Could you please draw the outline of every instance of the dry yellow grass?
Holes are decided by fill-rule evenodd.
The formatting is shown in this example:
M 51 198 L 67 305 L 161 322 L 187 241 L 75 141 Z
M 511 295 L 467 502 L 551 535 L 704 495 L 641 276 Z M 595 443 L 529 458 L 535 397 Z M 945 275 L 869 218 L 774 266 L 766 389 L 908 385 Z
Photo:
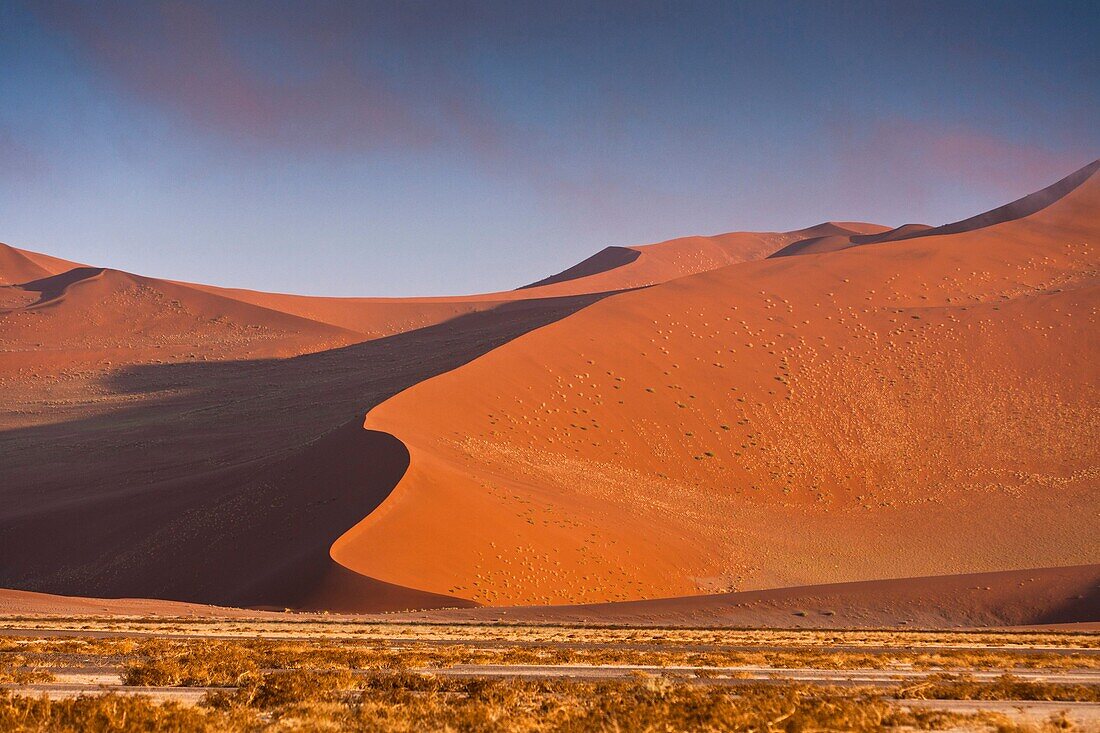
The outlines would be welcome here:
M 967 675 L 935 674 L 917 683 L 899 689 L 895 695 L 900 699 L 997 700 L 1057 701 L 1062 702 L 1100 702 L 1100 686 L 1092 685 L 1056 683 L 1022 680 L 1006 674 L 990 682 L 978 681 Z
M 965 670 L 1004 669 L 1100 669 L 1100 656 L 1060 652 L 1025 653 L 1021 650 L 949 650 L 922 652 L 900 649 L 887 652 L 831 651 L 820 647 L 752 650 L 698 650 L 671 643 L 635 648 L 601 644 L 588 646 L 562 645 L 477 646 L 454 643 L 352 641 L 337 639 L 316 640 L 242 639 L 220 640 L 186 639 L 130 639 L 110 638 L 17 640 L 0 638 L 0 658 L 17 652 L 26 664 L 41 666 L 80 666 L 95 660 L 100 664 L 124 666 L 127 684 L 217 686 L 238 684 L 242 675 L 253 675 L 261 669 L 387 669 L 438 668 L 464 664 L 512 664 L 535 665 L 582 664 L 661 666 L 810 668 L 827 669 L 942 669 Z
M 1009 732 L 1023 730 L 997 714 L 962 715 L 900 708 L 909 699 L 1100 701 L 1098 687 L 1027 682 L 1009 676 L 983 683 L 960 674 L 935 673 L 920 681 L 882 689 L 834 688 L 784 681 L 726 686 L 702 676 L 657 676 L 640 672 L 629 679 L 590 681 L 567 679 L 472 679 L 420 673 L 416 669 L 485 664 L 641 664 L 649 666 L 768 666 L 776 668 L 887 669 L 891 667 L 969 669 L 1095 667 L 1095 656 L 1073 654 L 1071 650 L 1029 653 L 1024 649 L 948 649 L 931 642 L 936 651 L 892 649 L 885 653 L 862 649 L 830 650 L 822 633 L 753 636 L 774 643 L 773 649 L 695 649 L 698 637 L 646 629 L 639 639 L 615 630 L 553 628 L 554 642 L 535 627 L 518 630 L 523 639 L 505 642 L 483 636 L 463 641 L 435 639 L 438 628 L 416 627 L 425 630 L 432 644 L 413 635 L 392 639 L 334 637 L 294 638 L 4 638 L 0 637 L 0 669 L 24 675 L 9 681 L 27 685 L 54 668 L 87 667 L 118 671 L 127 685 L 209 688 L 198 707 L 109 694 L 57 701 L 0 690 L 0 730 L 7 731 L 278 731 L 299 730 L 551 732 L 654 730 L 671 731 L 766 731 L 938 729 L 964 726 Z M 841 634 L 834 644 L 851 642 Z M 721 677 L 738 678 L 736 669 Z
M 136 686 L 193 686 L 197 687 L 240 686 L 256 678 L 260 673 L 255 653 L 245 645 L 234 642 L 208 641 L 185 644 L 153 640 L 145 642 L 139 647 L 140 657 L 126 664 L 122 677 L 124 684 Z
M 11 665 L 6 664 L 0 665 L 0 684 L 30 684 L 48 682 L 54 681 L 55 677 L 51 672 L 45 670 L 34 668 L 25 668 L 17 661 Z
M 861 732 L 882 731 L 904 726 L 933 729 L 969 724 L 1004 723 L 1000 716 L 967 716 L 928 712 L 902 712 L 878 695 L 864 691 L 764 685 L 728 689 L 700 687 L 653 679 L 595 683 L 571 681 L 533 682 L 434 679 L 406 673 L 376 675 L 362 680 L 363 690 L 346 694 L 339 689 L 341 679 L 330 672 L 299 672 L 292 675 L 266 675 L 246 692 L 213 694 L 199 707 L 189 708 L 173 703 L 156 704 L 144 698 L 105 695 L 55 701 L 0 692 L 0 729 L 14 733 L 53 731 L 64 733 L 82 731 L 223 731 L 230 733 L 273 730 L 430 731 L 573 733 L 592 731 L 781 731 L 838 730 Z
M 1037 649 L 1100 649 L 1100 634 L 1084 632 L 841 630 L 782 630 L 691 628 L 658 628 L 570 625 L 531 625 L 507 623 L 451 623 L 385 622 L 300 614 L 269 619 L 109 617 L 77 616 L 66 617 L 0 616 L 0 629 L 49 630 L 152 634 L 161 638 L 189 636 L 236 637 L 279 639 L 340 639 L 364 642 L 406 640 L 466 643 L 487 642 L 629 644 L 683 644 L 720 647 L 726 646 L 869 647 L 923 647 L 932 648 L 971 647 Z

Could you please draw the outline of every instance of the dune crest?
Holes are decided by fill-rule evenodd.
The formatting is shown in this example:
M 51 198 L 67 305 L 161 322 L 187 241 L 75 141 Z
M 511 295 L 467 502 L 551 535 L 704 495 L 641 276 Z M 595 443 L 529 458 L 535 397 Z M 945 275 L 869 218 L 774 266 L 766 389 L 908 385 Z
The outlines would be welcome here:
M 782 258 L 739 264 L 614 296 L 439 377 L 421 383 L 371 410 L 365 426 L 394 434 L 410 448 L 411 469 L 383 505 L 333 545 L 334 560 L 371 577 L 492 605 L 593 602 L 806 584 L 1086 562 L 1100 550 L 1091 522 L 1096 510 L 1100 433 L 1090 415 L 1098 404 L 1089 333 L 1095 328 L 1098 257 L 1091 243 L 1100 232 L 1100 183 L 1089 178 L 1031 215 L 964 232 L 914 237 L 883 247 L 855 247 L 812 258 Z M 415 526 L 423 541 L 395 550 Z
M 50 276 L 81 266 L 77 263 L 26 250 L 19 249 L 0 242 L 0 286 L 15 285 Z

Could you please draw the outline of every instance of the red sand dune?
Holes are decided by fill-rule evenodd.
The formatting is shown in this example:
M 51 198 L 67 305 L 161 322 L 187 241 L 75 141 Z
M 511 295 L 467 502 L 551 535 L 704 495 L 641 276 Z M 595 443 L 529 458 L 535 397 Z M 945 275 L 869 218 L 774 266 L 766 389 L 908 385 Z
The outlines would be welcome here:
M 737 232 L 709 237 L 690 237 L 634 247 L 610 247 L 556 275 L 516 290 L 476 295 L 420 298 L 334 298 L 278 294 L 194 284 L 185 285 L 245 302 L 358 332 L 366 338 L 376 338 L 436 324 L 461 316 L 493 309 L 509 302 L 601 292 L 610 292 L 646 286 L 736 263 L 764 258 L 787 243 L 823 233 L 851 235 L 886 231 L 887 227 L 857 222 L 828 223 L 790 232 Z
M 779 233 L 735 232 L 721 235 L 685 237 L 654 244 L 628 248 L 616 247 L 608 248 L 562 272 L 529 285 L 524 288 L 541 288 L 562 283 L 573 283 L 582 278 L 586 284 L 599 280 L 614 285 L 614 289 L 626 289 L 663 282 L 679 277 L 715 269 L 725 266 L 764 258 L 792 243 L 815 237 L 832 236 L 872 235 L 888 231 L 888 227 L 860 222 L 826 222 L 806 229 Z
M 904 231 L 904 227 L 885 234 L 873 241 L 894 241 L 898 239 L 925 236 L 962 233 L 992 226 L 1037 214 L 1045 208 L 1069 195 L 1078 187 L 1093 180 L 1095 175 L 1100 169 L 1100 160 L 1097 160 L 1043 189 L 997 208 L 960 221 L 928 229 L 921 227 L 915 230 Z M 869 242 L 873 240 L 869 237 L 864 241 Z
M 0 286 L 22 283 L 60 273 L 81 266 L 76 263 L 45 255 L 15 248 L 0 242 Z
M 164 281 L 4 249 L 0 293 L 0 454 L 5 476 L 0 497 L 0 586 L 81 596 L 153 597 L 221 604 L 359 611 L 447 605 L 588 603 L 844 582 L 1082 564 L 1100 557 L 1096 532 L 1098 444 L 1095 322 L 1100 188 L 1095 163 L 1049 189 L 983 216 L 935 230 L 832 222 L 796 232 L 695 237 L 607 252 L 521 290 L 483 295 L 416 299 L 326 298 L 271 294 Z M 799 242 L 806 257 L 764 258 Z
M 410 469 L 385 503 L 333 546 L 332 557 L 352 570 L 390 582 L 491 604 L 574 603 L 854 580 L 1080 563 L 1096 559 L 1098 445 L 1095 319 L 1097 254 L 1090 243 L 1100 229 L 1100 182 L 1094 176 L 1039 213 L 978 230 L 834 252 L 824 256 L 750 262 L 615 296 L 510 343 L 462 368 L 419 384 L 370 411 L 365 427 L 399 436 L 411 453 Z M 411 546 L 398 541 L 414 534 L 423 538 Z
M 1100 167 L 1098 163 L 1094 162 L 1038 192 L 1029 195 L 1003 206 L 967 219 L 936 227 L 923 224 L 906 224 L 887 231 L 853 233 L 809 238 L 794 242 L 771 255 L 773 257 L 781 257 L 799 254 L 815 254 L 843 249 L 859 245 L 884 243 L 920 237 L 967 232 L 1026 217 L 1037 212 L 1068 194 L 1091 177 Z

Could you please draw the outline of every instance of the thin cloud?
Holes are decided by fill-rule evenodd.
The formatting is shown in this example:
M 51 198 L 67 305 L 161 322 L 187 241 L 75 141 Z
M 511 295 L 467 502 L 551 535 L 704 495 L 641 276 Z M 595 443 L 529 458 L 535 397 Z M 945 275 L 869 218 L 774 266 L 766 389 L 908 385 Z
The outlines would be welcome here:
M 904 195 L 918 209 L 924 208 L 946 184 L 985 193 L 995 200 L 1006 200 L 1049 184 L 1090 161 L 1088 152 L 1049 148 L 1041 144 L 1016 140 L 971 127 L 895 117 L 877 119 L 869 122 L 851 121 L 830 127 L 831 155 L 838 161 L 839 183 L 845 189 L 862 195 L 885 190 Z
M 24 184 L 38 180 L 49 172 L 49 163 L 38 154 L 20 141 L 17 135 L 10 130 L 0 127 L 0 169 L 9 183 L 17 183 Z
M 471 101 L 479 95 L 470 85 L 433 62 L 417 68 L 401 62 L 390 66 L 371 57 L 387 41 L 385 25 L 371 26 L 369 17 L 348 15 L 333 5 L 326 12 L 303 14 L 301 25 L 261 10 L 221 12 L 216 7 L 180 2 L 99 6 L 70 2 L 52 2 L 41 9 L 48 24 L 72 38 L 89 59 L 130 94 L 204 130 L 258 146 L 303 150 L 366 150 L 395 147 L 416 149 L 445 144 L 458 145 L 466 135 L 480 148 L 495 143 L 491 114 Z

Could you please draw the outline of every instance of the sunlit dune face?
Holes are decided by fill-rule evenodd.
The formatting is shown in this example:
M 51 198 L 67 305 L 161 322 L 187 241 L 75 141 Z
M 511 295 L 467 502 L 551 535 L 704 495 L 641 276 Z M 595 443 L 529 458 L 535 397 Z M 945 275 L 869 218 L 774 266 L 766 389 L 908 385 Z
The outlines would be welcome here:
M 447 375 L 423 383 L 374 410 L 366 424 L 402 436 L 421 470 L 408 475 L 386 507 L 334 546 L 334 558 L 362 572 L 487 603 L 573 603 L 873 577 L 928 574 L 966 564 L 994 567 L 1017 555 L 1019 531 L 1032 538 L 1029 550 L 1051 561 L 1065 553 L 1067 536 L 1090 548 L 1085 520 L 1065 519 L 1091 503 L 1089 487 L 1096 481 L 1095 385 L 1086 379 L 1095 314 L 1095 214 L 1053 222 L 1016 222 L 991 230 L 815 257 L 748 263 L 606 300 Z M 398 549 L 395 539 L 416 525 L 416 539 Z
M 409 299 L 293 296 L 174 282 L 60 260 L 10 247 L 0 252 L 17 283 L 0 286 L 0 374 L 7 402 L 0 418 L 15 510 L 3 517 L 13 586 L 30 577 L 69 593 L 167 597 L 223 604 L 365 611 L 428 607 L 602 602 L 847 581 L 1081 564 L 1095 558 L 1097 436 L 1095 363 L 1097 188 L 1092 165 L 1031 197 L 943 228 L 829 222 L 796 232 L 737 233 L 671 240 L 583 263 L 530 288 L 481 295 Z M 145 557 L 171 557 L 178 574 L 152 573 Z

